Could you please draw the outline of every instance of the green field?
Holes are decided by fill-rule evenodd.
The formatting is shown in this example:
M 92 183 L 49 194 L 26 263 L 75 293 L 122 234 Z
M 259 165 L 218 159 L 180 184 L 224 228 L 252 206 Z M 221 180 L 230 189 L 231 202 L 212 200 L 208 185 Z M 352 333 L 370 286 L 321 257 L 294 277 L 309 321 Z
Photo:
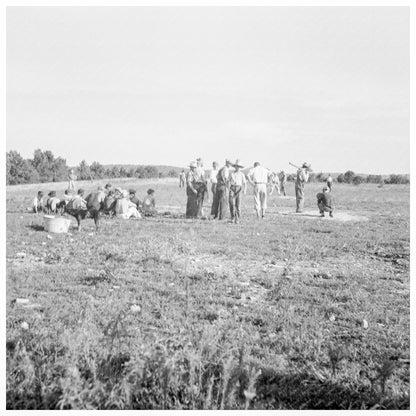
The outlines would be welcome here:
M 187 220 L 183 218 L 186 201 L 184 190 L 178 188 L 177 179 L 164 181 L 112 180 L 113 186 L 135 187 L 140 198 L 150 186 L 155 189 L 160 216 L 142 220 L 103 219 L 101 229 L 97 234 L 92 220 L 84 220 L 81 233 L 72 228 L 68 234 L 49 234 L 43 230 L 43 216 L 28 213 L 27 209 L 38 189 L 55 190 L 62 196 L 66 183 L 7 187 L 7 409 L 400 409 L 409 409 L 410 324 L 409 255 L 409 186 L 401 185 L 336 185 L 333 192 L 337 203 L 334 218 L 319 218 L 314 200 L 323 184 L 307 184 L 305 215 L 295 215 L 294 184 L 288 184 L 289 197 L 271 196 L 265 221 L 256 220 L 251 187 L 243 199 L 242 222 L 238 224 L 208 220 Z M 99 185 L 86 182 L 79 185 L 89 191 Z M 29 299 L 27 304 L 14 303 L 16 298 Z

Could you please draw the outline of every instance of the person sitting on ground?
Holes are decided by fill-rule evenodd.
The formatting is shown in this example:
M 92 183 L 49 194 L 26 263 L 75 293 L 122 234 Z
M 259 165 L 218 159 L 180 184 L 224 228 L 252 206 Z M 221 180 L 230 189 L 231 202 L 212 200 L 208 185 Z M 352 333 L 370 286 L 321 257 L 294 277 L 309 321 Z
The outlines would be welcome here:
M 118 187 L 114 188 L 114 198 L 117 199 L 121 199 L 122 197 L 122 189 Z
M 131 202 L 135 204 L 138 211 L 142 210 L 141 209 L 141 201 L 138 199 L 136 195 L 136 191 L 134 189 L 130 189 L 129 192 L 129 198 Z
M 318 193 L 317 196 L 317 202 L 319 210 L 321 215 L 319 216 L 323 217 L 325 216 L 325 212 L 329 212 L 329 216 L 333 218 L 334 203 L 334 199 L 327 186 L 325 186 L 322 193 Z
M 86 218 L 88 213 L 86 200 L 83 197 L 85 193 L 84 189 L 79 189 L 77 193 L 68 203 L 65 208 L 65 212 L 75 217 L 77 221 L 78 231 L 82 230 L 81 229 L 81 220 Z
M 49 199 L 48 197 L 46 204 L 47 213 L 50 214 L 54 213 L 55 214 L 59 211 L 61 204 L 59 203 L 61 203 L 60 199 L 56 197 L 56 191 L 50 191 L 48 194 Z
M 116 216 L 124 219 L 128 219 L 132 217 L 137 219 L 141 218 L 141 216 L 137 209 L 135 204 L 129 200 L 128 195 L 129 195 L 127 191 L 126 190 L 122 190 L 121 194 L 121 198 L 117 200 L 115 211 L 116 212 Z
M 156 204 L 154 195 L 155 191 L 152 189 L 148 189 L 147 194 L 143 201 L 142 208 L 142 212 L 144 216 L 153 216 L 157 215 L 157 210 L 156 212 L 155 204 Z
M 74 196 L 73 195 L 72 191 L 70 189 L 66 189 L 64 193 L 64 200 L 63 200 L 65 204 L 65 207 L 69 202 L 69 201 L 73 199 Z
M 104 199 L 103 206 L 103 213 L 112 216 L 116 215 L 115 214 L 115 210 L 117 201 L 112 190 L 110 190 L 107 194 Z
M 37 196 L 34 198 L 32 206 L 32 209 L 34 213 L 39 213 L 43 212 L 45 208 L 44 204 L 45 204 L 42 191 L 38 191 Z
M 91 193 L 85 198 L 87 209 L 90 215 L 94 220 L 97 232 L 99 228 L 100 214 L 104 207 L 105 193 L 103 186 L 99 186 L 96 192 Z
M 104 188 L 104 189 L 107 194 L 112 191 L 112 185 L 109 183 L 107 183 Z

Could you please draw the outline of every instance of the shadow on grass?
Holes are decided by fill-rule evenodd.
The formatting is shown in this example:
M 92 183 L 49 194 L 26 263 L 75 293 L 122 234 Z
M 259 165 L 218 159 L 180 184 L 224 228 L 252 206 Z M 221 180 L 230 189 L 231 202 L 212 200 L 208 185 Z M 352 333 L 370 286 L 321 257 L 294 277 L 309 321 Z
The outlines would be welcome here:
M 356 385 L 342 381 L 338 382 L 327 379 L 320 379 L 308 373 L 300 373 L 296 375 L 288 375 L 271 372 L 263 371 L 257 382 L 257 395 L 254 405 L 254 409 L 291 409 L 295 410 L 306 409 L 314 410 L 371 409 L 410 409 L 410 398 L 406 395 L 396 396 L 387 394 L 381 395 L 378 387 L 373 389 L 369 384 Z
M 32 224 L 27 226 L 26 227 L 31 229 L 35 231 L 45 231 L 44 226 L 42 225 L 36 224 Z

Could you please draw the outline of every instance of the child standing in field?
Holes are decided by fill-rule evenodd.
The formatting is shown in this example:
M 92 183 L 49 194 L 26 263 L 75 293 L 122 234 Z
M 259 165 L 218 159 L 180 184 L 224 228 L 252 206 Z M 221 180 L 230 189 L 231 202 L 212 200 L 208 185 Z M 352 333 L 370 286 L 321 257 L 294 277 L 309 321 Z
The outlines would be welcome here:
M 75 191 L 75 181 L 77 180 L 77 176 L 74 174 L 74 170 L 72 169 L 71 169 L 68 175 L 68 189 Z
M 155 206 L 155 199 L 154 195 L 155 191 L 152 189 L 148 189 L 147 194 L 143 201 L 142 207 L 142 211 L 144 216 L 155 216 L 157 213 Z

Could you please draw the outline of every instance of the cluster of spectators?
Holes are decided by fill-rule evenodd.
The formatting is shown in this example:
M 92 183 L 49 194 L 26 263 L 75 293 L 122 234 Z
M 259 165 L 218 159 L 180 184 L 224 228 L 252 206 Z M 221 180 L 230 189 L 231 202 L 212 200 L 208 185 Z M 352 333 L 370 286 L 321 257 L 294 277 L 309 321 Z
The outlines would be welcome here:
M 155 190 L 149 189 L 142 201 L 137 198 L 135 189 L 131 189 L 128 191 L 117 187 L 113 189 L 111 184 L 107 184 L 105 187 L 99 186 L 97 190 L 85 196 L 85 190 L 79 189 L 76 193 L 71 189 L 67 189 L 62 199 L 58 198 L 55 191 L 50 191 L 46 198 L 41 190 L 33 200 L 32 210 L 36 213 L 59 214 L 68 213 L 76 218 L 78 222 L 78 229 L 82 219 L 89 217 L 93 218 L 98 229 L 99 217 L 101 213 L 125 219 L 133 218 L 139 219 L 145 216 L 154 216 L 157 214 L 155 197 Z

